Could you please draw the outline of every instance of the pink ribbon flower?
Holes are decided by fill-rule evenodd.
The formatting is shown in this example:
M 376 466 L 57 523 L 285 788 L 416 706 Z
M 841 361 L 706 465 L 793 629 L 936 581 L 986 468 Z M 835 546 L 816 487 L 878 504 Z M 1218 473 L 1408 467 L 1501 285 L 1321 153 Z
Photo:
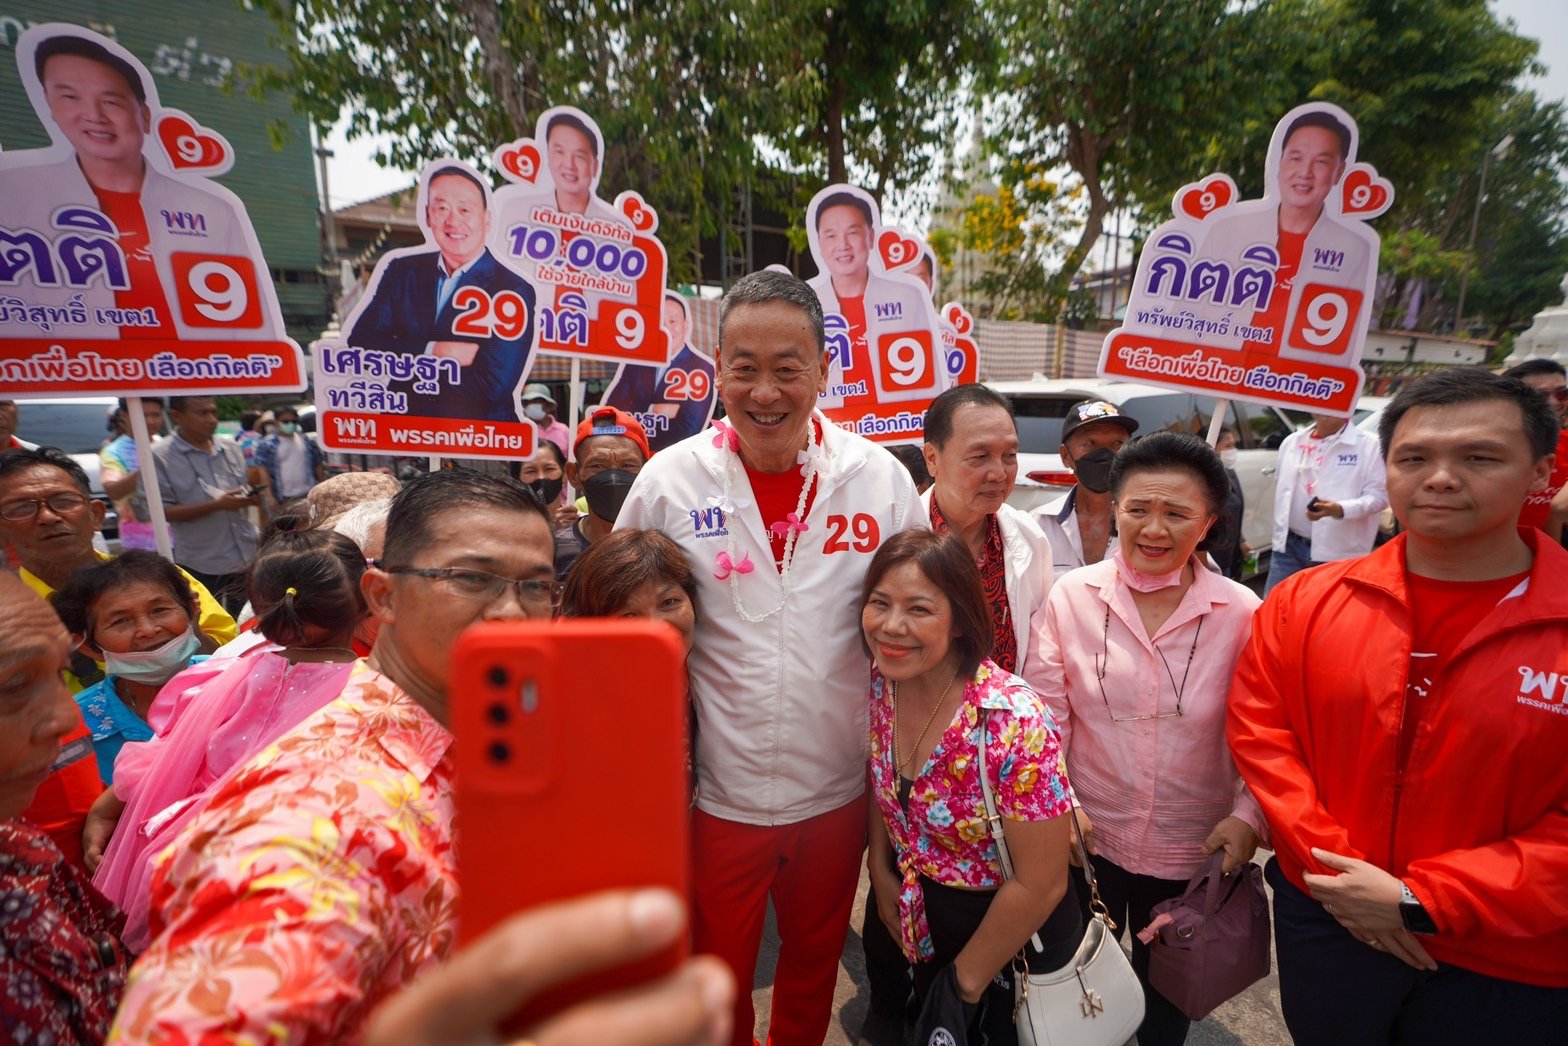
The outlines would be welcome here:
M 717 568 L 714 573 L 715 579 L 725 581 L 733 574 L 743 575 L 751 573 L 755 568 L 746 551 L 742 551 L 737 559 L 733 559 L 728 552 L 721 551 L 717 554 L 716 561 Z
M 803 533 L 808 529 L 808 525 L 804 523 L 796 512 L 790 512 L 784 520 L 773 523 L 770 527 L 770 531 L 778 537 L 787 539 L 789 533 L 793 532 L 797 535 Z
M 717 431 L 712 443 L 715 447 L 727 449 L 735 452 L 739 452 L 739 437 L 735 430 L 721 419 L 713 419 L 712 426 Z

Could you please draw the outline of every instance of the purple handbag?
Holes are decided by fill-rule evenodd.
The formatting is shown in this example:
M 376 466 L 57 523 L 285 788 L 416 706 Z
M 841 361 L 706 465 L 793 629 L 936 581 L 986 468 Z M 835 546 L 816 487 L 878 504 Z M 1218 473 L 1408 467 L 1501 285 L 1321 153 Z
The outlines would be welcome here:
M 1249 862 L 1227 875 L 1221 875 L 1224 850 L 1212 854 L 1190 881 L 1182 896 L 1156 904 L 1150 925 L 1138 933 L 1139 939 L 1151 945 L 1148 978 L 1150 985 L 1195 1022 L 1269 973 L 1271 922 L 1260 868 Z

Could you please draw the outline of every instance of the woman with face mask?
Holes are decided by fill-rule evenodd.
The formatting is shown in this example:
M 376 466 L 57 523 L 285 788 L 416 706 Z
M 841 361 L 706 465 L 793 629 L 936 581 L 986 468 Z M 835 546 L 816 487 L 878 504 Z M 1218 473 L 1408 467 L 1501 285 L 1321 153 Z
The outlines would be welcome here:
M 1223 537 L 1227 477 L 1216 451 L 1191 434 L 1161 431 L 1128 443 L 1116 454 L 1108 479 L 1117 528 L 1106 560 L 1072 571 L 1054 584 L 1038 629 L 1040 655 L 1028 680 L 1054 713 L 1100 895 L 1115 922 L 1136 932 L 1149 924 L 1154 904 L 1181 895 L 1208 855 L 1222 851 L 1226 873 L 1251 859 L 1266 828 L 1260 808 L 1239 777 L 1225 741 L 1227 702 L 1233 667 L 1248 638 L 1258 599 L 1250 590 L 1206 568 L 1201 553 Z M 1133 938 L 1133 965 L 1145 985 L 1145 1018 L 1136 1038 L 1145 1046 L 1175 1046 L 1185 1040 L 1190 1023 L 1180 1010 L 1148 985 L 1149 946 Z
M 106 785 L 112 780 L 115 763 L 125 743 L 151 740 L 155 733 L 147 720 L 148 712 L 163 685 L 194 661 L 199 661 L 196 602 L 188 582 L 174 565 L 151 551 L 133 550 L 78 570 L 50 599 L 83 652 L 105 664 L 106 678 L 74 695 L 89 728 L 102 779 Z
M 518 464 L 514 477 L 534 492 L 545 506 L 554 528 L 566 527 L 577 518 L 577 511 L 568 495 L 565 478 L 566 459 L 563 450 L 552 440 L 540 438 L 534 455 Z
M 85 857 L 97 887 L 127 914 L 124 942 L 136 952 L 146 947 L 151 861 L 204 806 L 212 790 L 226 774 L 339 695 L 356 659 L 352 639 L 366 612 L 358 584 L 366 566 L 363 554 L 349 538 L 330 531 L 281 531 L 262 546 L 246 577 L 250 595 L 266 643 L 237 658 L 215 658 L 172 680 L 149 709 L 148 720 L 158 735 L 150 741 L 125 747 L 115 768 L 113 787 L 93 806 L 84 834 Z

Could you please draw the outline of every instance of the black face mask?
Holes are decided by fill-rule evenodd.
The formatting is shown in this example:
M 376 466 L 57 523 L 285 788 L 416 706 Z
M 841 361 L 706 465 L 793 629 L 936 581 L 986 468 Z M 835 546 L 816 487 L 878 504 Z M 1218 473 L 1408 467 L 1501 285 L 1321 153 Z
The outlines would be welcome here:
M 1110 470 L 1115 454 L 1109 448 L 1099 448 L 1075 460 L 1073 464 L 1073 469 L 1079 483 L 1093 493 L 1102 494 L 1110 490 Z
M 615 469 L 599 473 L 584 481 L 584 495 L 592 514 L 605 522 L 615 522 L 636 477 L 636 473 Z
M 563 478 L 547 479 L 540 478 L 530 482 L 526 485 L 538 496 L 547 508 L 554 505 L 561 493 L 563 486 Z

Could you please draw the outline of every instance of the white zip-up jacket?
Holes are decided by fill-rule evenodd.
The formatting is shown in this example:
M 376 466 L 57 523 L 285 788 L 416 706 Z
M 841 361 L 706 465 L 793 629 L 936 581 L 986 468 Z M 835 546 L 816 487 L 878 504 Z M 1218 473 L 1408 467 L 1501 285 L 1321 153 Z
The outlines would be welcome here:
M 716 578 L 716 560 L 733 530 L 733 558 L 748 557 L 755 567 L 734 585 L 743 604 L 753 616 L 774 608 L 783 596 L 782 582 L 742 464 L 729 450 L 714 446 L 714 431 L 705 430 L 655 455 L 639 473 L 615 526 L 659 529 L 685 550 L 698 584 L 697 628 L 688 664 L 699 730 L 695 760 L 701 809 L 718 818 L 755 825 L 788 825 L 840 808 L 864 793 L 868 742 L 869 660 L 861 642 L 859 590 L 877 545 L 893 533 L 929 524 L 907 469 L 882 448 L 829 422 L 818 412 L 823 455 L 805 531 L 799 535 L 791 568 L 792 596 L 781 611 L 753 624 L 736 611 L 729 581 Z M 723 495 L 726 464 L 733 458 L 735 511 L 724 515 L 708 502 Z
M 1033 619 L 1043 608 L 1053 580 L 1053 548 L 1038 523 L 1027 514 L 1004 503 L 996 513 L 1003 543 L 1005 588 L 1012 617 L 1018 654 L 1017 676 L 1024 676 L 1026 664 L 1032 653 Z M 920 496 L 928 518 L 934 486 Z
M 1316 478 L 1315 496 L 1341 504 L 1344 518 L 1325 517 L 1310 524 L 1311 557 L 1319 563 L 1363 556 L 1372 550 L 1382 510 L 1388 506 L 1384 462 L 1378 437 L 1349 423 L 1325 441 L 1323 463 Z M 1298 487 L 1301 459 L 1300 447 L 1310 428 L 1291 433 L 1280 446 L 1277 469 L 1272 548 L 1276 553 L 1285 549 L 1293 497 L 1304 496 Z

